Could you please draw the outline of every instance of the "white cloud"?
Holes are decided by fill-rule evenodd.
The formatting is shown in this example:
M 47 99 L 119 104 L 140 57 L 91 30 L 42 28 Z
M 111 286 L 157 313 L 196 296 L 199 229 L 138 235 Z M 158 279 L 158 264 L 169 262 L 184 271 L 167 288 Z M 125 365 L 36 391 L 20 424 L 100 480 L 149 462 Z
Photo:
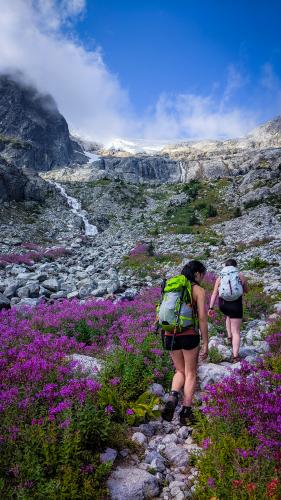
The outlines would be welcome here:
M 228 66 L 227 71 L 227 80 L 226 85 L 220 104 L 220 110 L 222 111 L 238 89 L 239 89 L 248 83 L 248 78 L 242 75 L 238 70 L 233 64 L 232 64 Z
M 68 121 L 71 128 L 78 132 L 92 137 L 97 140 L 105 140 L 115 136 L 128 135 L 131 126 L 130 105 L 126 91 L 122 89 L 117 77 L 110 72 L 104 63 L 99 50 L 93 51 L 86 51 L 77 41 L 63 35 L 59 28 L 66 19 L 73 14 L 81 13 L 84 3 L 80 0 L 65 0 L 59 4 L 51 0 L 39 0 L 35 2 L 31 0 L 0 0 L 0 71 L 16 68 L 22 70 L 41 90 L 49 92 L 53 95 L 57 102 L 61 111 Z
M 179 138 L 202 139 L 233 137 L 238 137 L 243 135 L 253 128 L 257 124 L 256 115 L 251 112 L 244 111 L 238 107 L 227 110 L 223 110 L 219 103 L 211 96 L 206 97 L 190 94 L 170 95 L 163 95 L 158 100 L 155 113 L 144 127 L 146 138 L 153 137 L 160 139 L 174 139 Z
M 173 95 L 167 94 L 160 95 L 153 109 L 139 117 L 135 115 L 128 95 L 118 79 L 106 66 L 99 49 L 88 51 L 71 32 L 71 26 L 76 17 L 86 15 L 86 0 L 0 0 L 0 71 L 11 69 L 23 70 L 39 89 L 52 94 L 73 131 L 94 140 L 108 142 L 117 137 L 130 138 L 138 137 L 148 139 L 215 138 L 241 136 L 256 126 L 256 115 L 242 108 L 231 104 L 234 94 L 247 82 L 234 66 L 229 66 L 227 81 L 220 98 L 214 96 L 219 89 L 211 86 L 210 95 L 205 96 L 186 93 Z M 270 68 L 264 69 L 264 85 L 269 85 L 273 78 Z

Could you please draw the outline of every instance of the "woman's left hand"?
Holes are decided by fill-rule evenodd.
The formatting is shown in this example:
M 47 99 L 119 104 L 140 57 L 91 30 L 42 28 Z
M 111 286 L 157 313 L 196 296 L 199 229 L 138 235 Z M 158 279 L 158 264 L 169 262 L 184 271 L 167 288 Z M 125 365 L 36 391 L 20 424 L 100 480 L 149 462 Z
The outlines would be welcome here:
M 207 359 L 208 355 L 208 346 L 203 346 L 200 353 L 200 360 L 202 360 L 202 361 L 206 359 Z

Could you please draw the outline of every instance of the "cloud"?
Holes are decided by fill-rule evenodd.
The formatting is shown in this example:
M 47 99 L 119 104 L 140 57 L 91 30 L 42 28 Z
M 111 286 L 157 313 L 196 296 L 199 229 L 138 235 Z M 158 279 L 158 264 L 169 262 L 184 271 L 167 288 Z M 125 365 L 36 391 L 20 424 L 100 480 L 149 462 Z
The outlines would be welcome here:
M 184 139 L 188 138 L 193 139 L 204 139 L 232 137 L 239 137 L 244 135 L 257 125 L 257 114 L 235 107 L 228 110 L 222 110 L 223 106 L 212 96 L 202 96 L 191 94 L 184 94 L 172 95 L 162 94 L 157 102 L 155 111 L 144 126 L 144 134 L 146 138 L 153 137 L 159 139 L 175 139 L 179 138 Z
M 54 97 L 72 129 L 79 133 L 97 140 L 106 140 L 115 136 L 128 135 L 131 125 L 131 111 L 129 99 L 127 93 L 121 86 L 117 77 L 110 72 L 104 63 L 99 49 L 92 51 L 88 51 L 73 38 L 62 33 L 61 26 L 70 22 L 73 15 L 82 14 L 86 3 L 81 0 L 64 0 L 59 3 L 51 0 L 9 0 L 0 0 L 0 71 L 11 70 L 15 68 L 23 71 L 40 90 L 51 93 Z
M 262 70 L 261 84 L 266 90 L 273 91 L 280 90 L 281 86 L 281 82 L 275 73 L 271 64 L 267 63 L 263 65 Z
M 55 98 L 60 110 L 67 120 L 71 130 L 85 137 L 106 143 L 115 138 L 138 138 L 167 140 L 235 137 L 243 135 L 253 128 L 257 122 L 257 113 L 233 104 L 237 92 L 249 82 L 233 64 L 228 67 L 225 87 L 210 85 L 209 95 L 197 95 L 186 92 L 178 94 L 161 94 L 156 102 L 154 107 L 141 116 L 135 114 L 127 91 L 122 86 L 117 76 L 112 73 L 105 63 L 100 49 L 89 50 L 82 45 L 73 32 L 73 26 L 76 19 L 86 14 L 87 0 L 0 0 L 0 71 L 20 70 L 42 91 L 50 94 Z M 263 78 L 259 86 L 270 87 L 278 93 L 280 89 L 272 68 L 268 64 L 263 71 Z M 221 96 L 217 94 L 221 88 Z
M 222 112 L 227 104 L 235 94 L 238 90 L 245 86 L 249 82 L 248 77 L 242 75 L 235 66 L 232 64 L 227 67 L 227 80 L 226 85 L 220 104 L 220 109 Z

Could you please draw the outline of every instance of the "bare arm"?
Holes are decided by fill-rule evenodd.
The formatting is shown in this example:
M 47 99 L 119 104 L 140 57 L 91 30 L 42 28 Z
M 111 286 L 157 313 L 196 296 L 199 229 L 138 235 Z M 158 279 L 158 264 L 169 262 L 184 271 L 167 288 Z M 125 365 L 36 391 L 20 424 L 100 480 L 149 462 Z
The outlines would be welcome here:
M 213 292 L 211 297 L 210 302 L 209 308 L 212 309 L 214 305 L 218 292 L 220 283 L 220 278 L 217 278 L 217 279 L 214 286 Z
M 247 293 L 248 291 L 248 284 L 246 279 L 242 273 L 240 273 L 239 276 L 241 280 L 243 288 L 244 293 Z
M 208 325 L 206 312 L 205 307 L 205 290 L 198 286 L 198 288 L 196 285 L 196 289 L 194 291 L 198 314 L 199 326 L 203 341 L 204 347 L 203 351 L 207 354 L 208 352 Z

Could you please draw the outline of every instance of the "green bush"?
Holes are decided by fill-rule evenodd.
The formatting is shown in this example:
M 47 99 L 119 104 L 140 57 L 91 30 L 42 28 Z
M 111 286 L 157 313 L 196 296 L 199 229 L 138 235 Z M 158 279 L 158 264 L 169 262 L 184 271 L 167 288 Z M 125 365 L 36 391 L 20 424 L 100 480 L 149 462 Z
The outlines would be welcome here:
M 106 356 L 104 368 L 101 375 L 101 380 L 103 384 L 103 388 L 100 392 L 106 391 L 107 404 L 117 405 L 122 407 L 123 401 L 126 406 L 131 401 L 135 401 L 146 391 L 148 386 L 156 379 L 167 388 L 170 386 L 172 375 L 169 355 L 159 347 L 159 355 L 155 357 L 151 350 L 155 345 L 155 335 L 151 334 L 145 338 L 141 344 L 138 344 L 139 352 L 137 356 L 134 352 L 127 352 L 122 348 L 117 348 Z M 109 381 L 115 378 L 120 380 L 119 384 L 115 386 L 111 386 Z M 122 418 L 123 409 L 121 407 L 119 416 Z
M 214 363 L 220 363 L 223 359 L 223 358 L 217 347 L 213 346 L 209 349 L 209 350 L 208 356 L 209 362 Z
M 236 207 L 234 211 L 233 216 L 236 218 L 241 217 L 242 214 L 241 209 L 240 207 Z
M 185 184 L 184 185 L 183 184 L 182 191 L 187 193 L 192 199 L 196 199 L 199 191 L 201 188 L 202 187 L 200 182 L 195 180 L 193 180 L 189 182 L 191 183 Z
M 140 278 L 144 278 L 148 274 L 157 275 L 157 272 L 161 271 L 163 265 L 167 263 L 179 264 L 182 260 L 182 257 L 178 254 L 174 254 L 169 254 L 148 255 L 144 254 L 125 256 L 122 263 L 121 267 L 125 269 L 131 269 L 137 273 Z
M 190 217 L 188 221 L 188 224 L 189 226 L 198 225 L 200 224 L 200 222 L 198 218 L 194 212 Z
M 259 200 L 252 200 L 248 202 L 245 202 L 244 204 L 244 208 L 246 209 L 253 208 L 263 203 L 263 200 L 261 199 Z
M 252 447 L 252 439 L 242 424 L 238 419 L 230 425 L 221 418 L 215 418 L 209 419 L 198 416 L 199 421 L 196 431 L 196 438 L 199 443 L 203 443 L 204 453 L 194 462 L 199 473 L 199 480 L 196 486 L 196 498 L 204 500 L 217 499 L 245 500 L 250 499 L 256 500 L 266 498 L 265 486 L 271 478 L 275 476 L 274 464 L 270 463 L 270 461 L 260 460 L 258 468 L 253 457 L 238 460 L 237 449 L 247 449 Z M 244 486 L 248 484 L 254 484 L 259 490 L 261 497 L 256 491 L 251 495 Z M 240 475 L 236 475 L 235 469 L 239 468 L 239 464 L 241 469 Z
M 209 205 L 207 208 L 208 212 L 207 210 L 207 216 L 210 217 L 216 217 L 218 213 L 216 208 L 212 205 Z
M 266 260 L 262 259 L 258 256 L 256 256 L 246 262 L 245 267 L 245 269 L 250 270 L 258 270 L 263 269 L 269 266 L 270 265 Z
M 10 475 L 0 486 L 1 498 L 21 498 L 26 500 L 30 498 L 69 499 L 81 498 L 98 500 L 106 497 L 105 480 L 110 470 L 111 464 L 100 464 L 99 455 L 106 444 L 110 444 L 110 421 L 103 411 L 97 409 L 92 401 L 88 400 L 84 406 L 65 411 L 65 418 L 71 417 L 69 427 L 61 428 L 46 418 L 41 425 L 30 425 L 18 423 L 21 439 L 17 440 L 16 447 L 14 440 L 7 440 L 1 445 L 0 468 L 6 470 L 9 463 Z

